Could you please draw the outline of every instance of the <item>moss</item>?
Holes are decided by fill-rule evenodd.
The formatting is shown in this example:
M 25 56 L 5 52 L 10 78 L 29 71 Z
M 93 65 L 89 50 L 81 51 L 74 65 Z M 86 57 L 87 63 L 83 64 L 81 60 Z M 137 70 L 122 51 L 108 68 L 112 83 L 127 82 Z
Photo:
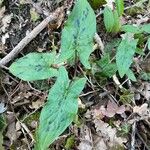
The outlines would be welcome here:
M 28 117 L 24 120 L 24 123 L 30 126 L 33 121 L 38 121 L 40 116 L 40 111 L 39 113 L 38 111 L 34 113 Z
M 73 148 L 75 144 L 75 136 L 74 135 L 70 135 L 72 136 L 68 137 L 66 142 L 65 147 L 67 150 L 69 150 Z
M 106 4 L 106 1 L 104 0 L 88 0 L 88 1 L 93 9 L 95 9 L 95 10 L 101 7 L 105 4 Z
M 144 13 L 144 9 L 140 8 L 142 7 L 135 7 L 137 6 L 129 8 L 126 12 L 128 14 L 126 15 L 135 16 L 138 14 Z

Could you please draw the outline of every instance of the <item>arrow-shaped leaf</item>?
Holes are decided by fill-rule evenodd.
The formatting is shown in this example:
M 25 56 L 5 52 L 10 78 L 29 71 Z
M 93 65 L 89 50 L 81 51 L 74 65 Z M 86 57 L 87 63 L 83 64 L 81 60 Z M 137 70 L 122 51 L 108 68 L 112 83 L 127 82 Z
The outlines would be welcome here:
M 53 64 L 54 64 L 55 58 L 55 53 L 31 53 L 19 59 L 10 66 L 10 68 L 9 68 L 11 73 L 21 79 L 27 81 L 36 80 L 40 80 L 45 79 L 51 77 L 57 76 L 58 71 L 50 66 Z
M 48 146 L 55 140 L 57 139 L 60 134 L 62 134 L 65 129 L 70 125 L 77 113 L 78 107 L 78 100 L 77 100 L 80 93 L 84 87 L 86 80 L 82 78 L 71 83 L 69 79 L 68 78 L 67 72 L 64 67 L 61 67 L 59 71 L 59 75 L 56 82 L 49 92 L 48 99 L 47 103 L 42 110 L 40 117 L 40 122 L 39 127 L 37 133 L 37 137 L 36 150 L 47 150 Z
M 69 59 L 74 58 L 77 56 L 79 56 L 81 62 L 86 68 L 90 68 L 90 63 L 89 65 L 88 59 L 93 50 L 93 39 L 94 35 L 96 32 L 96 18 L 94 12 L 91 7 L 87 1 L 88 0 L 78 0 L 75 5 L 71 14 L 68 19 L 62 32 L 61 45 L 61 53 L 59 58 L 59 62 L 65 61 Z
M 126 36 L 124 40 L 123 38 L 119 46 L 118 47 L 116 57 L 116 61 L 120 77 L 123 77 L 127 72 L 128 71 L 130 66 L 132 62 L 133 56 L 135 52 L 138 40 L 137 39 L 133 39 L 128 36 Z

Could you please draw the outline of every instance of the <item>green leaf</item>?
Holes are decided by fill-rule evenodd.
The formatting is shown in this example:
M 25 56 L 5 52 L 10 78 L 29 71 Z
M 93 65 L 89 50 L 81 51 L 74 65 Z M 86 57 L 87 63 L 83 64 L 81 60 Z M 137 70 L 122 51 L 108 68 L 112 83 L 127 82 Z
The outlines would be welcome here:
M 144 57 L 145 54 L 142 48 L 139 48 L 137 47 L 135 52 L 140 55 L 143 55 Z
M 59 135 L 63 133 L 66 128 L 70 125 L 77 113 L 78 109 L 78 100 L 77 100 L 80 93 L 84 87 L 86 80 L 83 78 L 73 81 L 75 82 L 70 83 L 70 81 L 68 78 L 67 72 L 63 66 L 59 70 L 59 75 L 56 82 L 49 92 L 47 103 L 42 110 L 40 117 L 40 121 L 38 130 L 37 131 L 37 137 L 36 150 L 47 150 L 49 146 L 53 141 L 57 139 Z
M 140 29 L 147 33 L 150 33 L 150 24 L 146 24 L 139 26 L 142 28 Z
M 117 47 L 116 61 L 120 77 L 122 77 L 126 74 L 129 69 L 130 66 L 132 62 L 133 56 L 135 52 L 138 40 L 132 39 L 128 36 L 126 36 L 125 39 L 122 40 L 118 48 Z
M 118 136 L 124 137 L 128 135 L 130 131 L 131 127 L 131 125 L 127 123 L 123 123 L 121 126 L 121 130 L 118 131 Z
M 134 93 L 130 90 L 122 89 L 122 95 L 120 97 L 120 101 L 124 104 L 130 104 L 132 102 L 134 95 Z
M 75 144 L 75 136 L 74 135 L 70 135 L 72 136 L 68 137 L 65 145 L 65 149 L 68 150 L 72 149 Z
M 135 76 L 132 70 L 129 69 L 126 74 L 130 80 L 135 81 L 137 81 Z
M 145 24 L 143 25 L 138 26 L 136 25 L 137 26 L 131 25 L 126 25 L 122 26 L 122 31 L 127 32 L 139 34 L 137 33 L 144 33 L 142 32 L 150 33 L 150 24 Z
M 150 73 L 145 72 L 141 72 L 140 75 L 140 79 L 147 81 L 150 81 Z
M 110 57 L 109 54 L 105 54 L 98 62 L 97 60 L 97 65 L 102 68 L 103 68 L 108 65 L 110 61 Z
M 50 66 L 53 64 L 54 64 L 55 58 L 55 53 L 31 53 L 19 59 L 11 65 L 9 69 L 11 73 L 21 79 L 26 81 L 37 80 L 45 79 L 51 77 L 57 76 L 58 72 L 58 71 Z
M 148 46 L 149 51 L 150 49 L 150 39 L 149 37 L 147 42 Z
M 111 7 L 110 9 L 107 5 L 104 10 L 104 21 L 105 27 L 107 31 L 107 32 L 111 32 L 113 28 L 115 20 L 114 19 L 114 15 L 112 9 L 111 11 Z
M 122 16 L 124 12 L 124 1 L 122 0 L 115 0 L 117 11 L 119 16 Z
M 137 26 L 129 25 L 123 25 L 121 29 L 121 30 L 125 32 L 136 33 L 136 34 L 144 32 Z
M 77 58 L 75 57 L 79 56 L 81 62 L 86 68 L 90 69 L 90 65 L 88 61 L 88 59 L 93 50 L 93 38 L 96 32 L 96 18 L 94 12 L 91 7 L 87 1 L 88 0 L 78 0 L 75 5 L 71 14 L 68 19 L 62 32 L 61 43 L 62 41 L 61 48 L 61 53 L 59 58 L 58 61 L 59 62 L 65 61 L 72 58 Z
M 119 45 L 121 41 L 121 39 L 119 38 L 115 39 L 117 38 L 112 38 L 114 39 L 110 39 L 112 40 L 106 44 L 104 48 L 104 50 L 105 52 L 111 54 L 109 55 L 114 57 L 114 53 L 117 53 L 115 51 L 116 49 Z
M 120 21 L 120 16 L 119 18 L 118 14 L 116 10 L 113 12 L 114 16 L 114 23 L 113 27 L 112 32 L 117 33 L 119 31 L 121 26 Z
M 36 11 L 36 9 L 32 8 L 30 10 L 31 21 L 36 22 L 40 17 L 40 16 Z
M 116 73 L 117 69 L 117 67 L 115 63 L 110 63 L 110 59 L 109 54 L 107 54 L 102 57 L 104 58 L 101 58 L 98 62 L 97 60 L 97 64 L 100 68 L 102 70 L 98 73 L 102 76 L 107 77 L 111 77 Z

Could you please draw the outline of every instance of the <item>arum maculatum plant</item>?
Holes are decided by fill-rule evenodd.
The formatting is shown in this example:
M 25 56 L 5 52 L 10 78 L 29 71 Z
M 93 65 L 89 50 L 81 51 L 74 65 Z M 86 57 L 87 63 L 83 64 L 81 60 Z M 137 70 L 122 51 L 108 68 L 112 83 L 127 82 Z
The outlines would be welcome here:
M 133 62 L 133 58 L 137 50 L 139 40 L 133 35 L 142 33 L 148 36 L 147 43 L 149 50 L 150 48 L 150 24 L 138 25 L 121 25 L 120 18 L 124 12 L 124 0 L 115 0 L 115 7 L 111 8 L 106 5 L 103 12 L 104 18 L 104 23 L 107 33 L 117 33 L 121 31 L 125 33 L 121 39 L 118 43 L 116 47 L 116 53 L 112 62 L 110 54 L 105 51 L 101 59 L 96 62 L 97 67 L 91 67 L 89 60 L 90 55 L 93 51 L 93 38 L 96 32 L 96 18 L 93 10 L 89 4 L 87 0 L 76 0 L 75 5 L 65 24 L 64 28 L 62 32 L 61 43 L 61 50 L 58 55 L 55 51 L 44 53 L 30 53 L 23 57 L 17 60 L 11 65 L 9 69 L 12 74 L 21 79 L 25 81 L 31 81 L 47 79 L 53 77 L 56 79 L 55 84 L 50 88 L 48 96 L 47 101 L 41 112 L 39 121 L 39 125 L 36 131 L 36 142 L 34 148 L 36 150 L 47 150 L 50 145 L 58 138 L 73 121 L 77 114 L 78 110 L 78 98 L 86 83 L 86 78 L 77 77 L 71 80 L 69 79 L 67 70 L 62 64 L 66 63 L 71 64 L 76 63 L 76 60 L 80 60 L 81 64 L 87 69 L 98 70 L 100 75 L 110 78 L 118 71 L 118 75 L 122 78 L 126 75 L 131 81 L 136 81 L 134 73 L 130 68 Z M 89 0 L 90 2 L 94 2 L 94 9 L 96 4 L 100 3 L 96 0 L 93 1 Z
M 61 43 L 61 52 L 58 58 L 56 52 L 44 53 L 30 53 L 23 57 L 17 60 L 11 65 L 9 69 L 12 74 L 21 79 L 25 81 L 32 81 L 45 79 L 55 77 L 56 81 L 52 88 L 49 91 L 47 102 L 43 108 L 40 117 L 39 122 L 39 126 L 36 132 L 36 141 L 34 149 L 37 150 L 47 150 L 50 144 L 51 144 L 57 139 L 59 135 L 63 133 L 67 127 L 71 124 L 75 117 L 78 111 L 78 98 L 86 83 L 86 78 L 77 78 L 71 81 L 69 80 L 67 71 L 64 66 L 57 68 L 53 67 L 57 64 L 59 64 L 65 61 L 66 62 L 78 58 L 86 69 L 90 69 L 89 57 L 93 50 L 93 38 L 96 32 L 96 18 L 93 10 L 87 1 L 88 0 L 77 0 L 71 14 L 70 14 L 62 32 Z

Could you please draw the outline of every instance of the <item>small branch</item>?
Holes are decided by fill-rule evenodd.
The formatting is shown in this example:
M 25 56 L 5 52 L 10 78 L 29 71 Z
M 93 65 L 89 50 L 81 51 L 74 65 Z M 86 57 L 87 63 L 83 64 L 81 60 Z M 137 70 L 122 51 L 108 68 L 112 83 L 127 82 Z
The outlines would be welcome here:
M 94 38 L 96 42 L 98 45 L 98 46 L 100 49 L 103 55 L 104 53 L 104 45 L 100 37 L 96 32 Z
M 134 122 L 132 126 L 132 130 L 131 139 L 131 149 L 129 150 L 135 150 L 135 138 L 136 126 L 136 122 Z
M 57 9 L 46 18 L 37 26 L 25 37 L 19 42 L 17 46 L 15 46 L 15 48 L 8 54 L 2 59 L 0 61 L 0 67 L 4 68 L 5 65 L 9 62 L 21 52 L 27 44 L 31 42 L 44 28 L 46 28 L 49 23 L 50 22 L 51 22 L 57 19 L 57 17 L 58 19 L 61 12 L 62 14 L 63 8 L 64 7 L 61 7 Z
M 125 10 L 135 7 L 139 7 L 145 2 L 149 0 L 142 0 L 138 2 L 133 5 L 129 6 L 124 9 Z
M 116 75 L 113 75 L 113 80 L 117 86 L 121 89 L 123 89 L 123 87 L 118 79 Z

